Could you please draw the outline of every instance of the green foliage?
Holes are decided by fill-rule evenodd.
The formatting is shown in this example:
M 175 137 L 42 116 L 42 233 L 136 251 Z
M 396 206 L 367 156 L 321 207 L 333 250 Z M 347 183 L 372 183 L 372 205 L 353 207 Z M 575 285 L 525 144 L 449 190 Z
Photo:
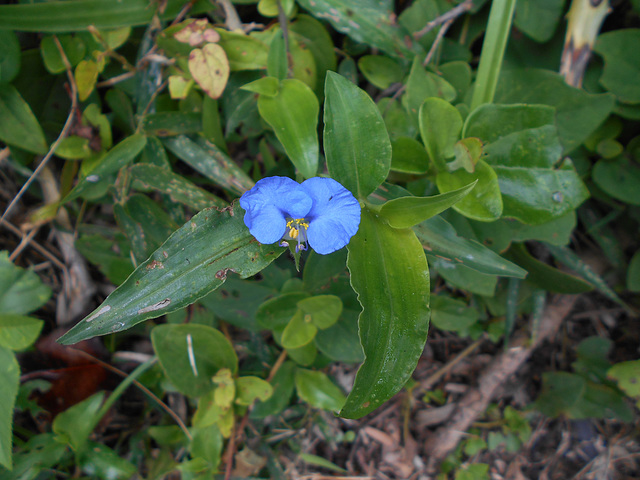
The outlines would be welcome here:
M 37 309 L 48 300 L 51 294 L 51 289 L 42 283 L 39 278 L 34 272 L 15 267 L 8 257 L 8 253 L 4 251 L 0 253 L 0 440 L 0 465 L 12 469 L 12 432 L 13 410 L 18 392 L 20 376 L 20 369 L 14 351 L 25 349 L 35 342 L 43 325 L 43 321 L 24 315 Z
M 103 479 L 130 478 L 139 470 L 156 479 L 180 472 L 183 478 L 205 479 L 221 472 L 224 451 L 233 451 L 249 416 L 263 439 L 284 421 L 287 429 L 327 426 L 322 409 L 353 420 L 374 411 L 409 384 L 426 342 L 429 323 L 451 336 L 508 340 L 530 314 L 534 337 L 547 292 L 569 294 L 597 291 L 632 314 L 640 286 L 639 226 L 640 94 L 638 89 L 640 29 L 630 28 L 603 32 L 594 43 L 595 59 L 584 76 L 585 89 L 569 86 L 557 72 L 564 0 L 520 0 L 478 1 L 449 29 L 440 22 L 428 34 L 420 30 L 455 6 L 446 0 L 401 2 L 398 12 L 390 0 L 245 0 L 225 2 L 224 16 L 208 2 L 167 2 L 81 0 L 21 3 L 0 6 L 0 159 L 17 178 L 29 177 L 46 154 L 53 192 L 32 183 L 23 199 L 30 225 L 56 224 L 59 233 L 71 225 L 76 250 L 117 288 L 58 340 L 67 345 L 104 335 L 112 353 L 150 337 L 153 357 L 133 371 L 110 395 L 98 391 L 56 416 L 48 433 L 11 435 L 15 398 L 28 415 L 27 386 L 19 387 L 20 369 L 14 352 L 30 348 L 39 337 L 44 322 L 28 315 L 46 304 L 52 292 L 33 271 L 16 267 L 6 252 L 0 253 L 0 463 L 9 478 L 35 478 L 51 470 Z M 294 262 L 279 242 L 262 246 L 250 232 L 237 199 L 263 178 L 279 176 L 298 180 L 328 175 L 353 193 L 361 208 L 359 229 L 346 248 L 327 255 L 296 249 L 290 227 L 286 227 Z M 608 362 L 609 342 L 591 337 L 579 345 L 572 372 L 543 372 L 543 390 L 534 406 L 550 417 L 633 419 L 625 397 L 639 402 L 638 360 Z M 90 434 L 134 379 L 159 398 L 170 392 L 186 396 L 186 416 L 177 427 L 161 421 L 110 448 Z M 486 450 L 518 451 L 532 433 L 526 415 L 508 407 L 490 409 L 487 433 L 475 428 L 442 469 L 457 479 L 488 479 L 488 464 L 463 462 Z M 256 466 L 247 476 L 280 478 L 276 442 L 258 441 L 236 455 L 236 464 Z M 567 245 L 591 237 L 610 270 L 593 269 Z M 285 443 L 302 463 L 342 472 L 341 466 L 301 450 L 292 438 Z M 336 362 L 360 364 L 351 389 L 329 376 Z M 70 93 L 78 104 L 62 137 Z M 425 392 L 424 399 L 445 402 L 443 390 Z M 477 38 L 484 38 L 477 70 L 473 58 Z M 332 234 L 340 228 L 336 211 L 327 221 Z

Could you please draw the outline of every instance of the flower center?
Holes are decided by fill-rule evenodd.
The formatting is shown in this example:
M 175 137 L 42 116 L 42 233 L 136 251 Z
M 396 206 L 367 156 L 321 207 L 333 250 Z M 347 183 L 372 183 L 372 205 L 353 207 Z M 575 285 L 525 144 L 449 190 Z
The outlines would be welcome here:
M 306 231 L 309 226 L 309 224 L 304 218 L 294 219 L 289 218 L 286 224 L 287 230 L 283 238 L 285 240 L 297 240 L 298 244 L 296 248 L 297 251 L 306 250 L 306 246 L 305 243 L 307 239 Z

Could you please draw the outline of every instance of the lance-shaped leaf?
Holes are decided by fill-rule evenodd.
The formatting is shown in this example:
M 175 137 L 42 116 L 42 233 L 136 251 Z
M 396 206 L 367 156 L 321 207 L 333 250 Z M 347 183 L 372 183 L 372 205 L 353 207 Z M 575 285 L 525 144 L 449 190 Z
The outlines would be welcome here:
M 461 264 L 479 272 L 489 275 L 496 275 L 521 278 L 525 277 L 527 272 L 515 264 L 503 258 L 479 242 L 458 236 L 454 228 L 446 221 L 439 216 L 435 216 L 415 226 L 414 230 L 426 251 L 440 258 Z
M 327 20 L 333 25 L 335 29 L 347 35 L 357 42 L 373 46 L 394 57 L 401 58 L 410 58 L 422 48 L 416 43 L 412 44 L 413 49 L 407 46 L 405 39 L 410 37 L 409 32 L 403 27 L 395 22 L 393 12 L 389 10 L 386 2 L 363 0 L 346 2 L 342 0 L 299 0 L 300 5 L 312 13 L 316 17 Z
M 223 284 L 229 272 L 237 273 L 242 279 L 257 274 L 285 250 L 273 245 L 262 245 L 257 242 L 243 223 L 244 210 L 237 204 L 225 210 L 207 209 L 199 213 L 179 229 L 146 261 L 90 315 L 80 322 L 58 340 L 62 343 L 70 344 L 99 335 L 103 335 L 127 329 L 147 319 L 154 318 L 185 307 Z
M 174 137 L 169 137 L 163 140 L 164 145 L 179 158 L 184 161 L 197 171 L 210 179 L 223 188 L 240 195 L 253 187 L 254 183 L 242 169 L 227 155 L 214 144 L 199 136 L 192 138 L 182 135 Z
M 410 228 L 440 213 L 453 205 L 467 195 L 475 186 L 477 182 L 477 180 L 468 185 L 453 191 L 428 197 L 418 197 L 408 196 L 395 199 L 389 201 L 382 206 L 380 213 L 388 222 L 393 228 Z
M 374 410 L 398 392 L 410 377 L 422 353 L 427 337 L 429 321 L 429 272 L 424 250 L 411 229 L 393 229 L 366 208 L 362 216 L 359 232 L 352 239 L 349 245 L 348 267 L 351 274 L 351 283 L 363 308 L 359 320 L 359 332 L 366 359 L 358 371 L 353 388 L 340 415 L 349 418 L 359 418 Z
M 227 206 L 226 202 L 203 189 L 200 188 L 185 178 L 172 172 L 173 171 L 148 163 L 139 163 L 130 167 L 130 172 L 132 180 L 132 188 L 141 191 L 147 192 L 156 190 L 168 195 L 173 202 L 184 204 L 196 210 L 201 210 L 212 206 L 221 207 Z
M 366 93 L 344 77 L 333 72 L 328 72 L 325 84 L 324 133 L 324 147 L 327 164 L 331 177 L 337 180 L 359 198 L 364 198 L 375 190 L 386 179 L 391 163 L 391 143 L 382 116 L 373 101 Z
M 147 141 L 146 137 L 140 134 L 135 134 L 124 139 L 109 151 L 89 173 L 84 179 L 79 182 L 63 200 L 65 203 L 74 199 L 91 190 L 99 182 L 105 179 L 107 176 L 117 172 L 122 167 L 133 161 L 138 154 L 142 151 L 145 146 Z
M 148 24 L 156 13 L 162 20 L 173 19 L 178 15 L 184 7 L 184 0 L 168 0 L 162 4 L 150 5 L 148 0 L 128 0 L 124 2 L 115 2 L 111 0 L 80 0 L 71 2 L 67 1 L 8 5 L 0 5 L 0 29 L 6 29 L 37 32 L 64 32 L 85 30 L 90 24 L 99 29 L 105 29 Z M 188 12 L 193 15 L 210 11 L 210 3 L 200 0 Z

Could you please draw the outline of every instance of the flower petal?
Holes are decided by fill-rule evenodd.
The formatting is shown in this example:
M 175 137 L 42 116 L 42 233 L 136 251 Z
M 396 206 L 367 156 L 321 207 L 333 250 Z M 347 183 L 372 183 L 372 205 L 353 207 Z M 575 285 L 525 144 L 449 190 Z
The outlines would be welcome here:
M 260 243 L 267 244 L 273 243 L 281 239 L 285 232 L 286 226 L 286 217 L 303 218 L 310 210 L 313 200 L 300 184 L 287 177 L 267 177 L 257 182 L 252 189 L 244 193 L 240 199 L 240 205 L 245 211 L 244 222 L 252 234 Z
M 303 182 L 302 186 L 313 199 L 313 205 L 306 217 L 310 223 L 307 233 L 308 243 L 318 254 L 329 254 L 346 246 L 359 227 L 361 211 L 359 203 L 351 193 L 339 183 L 331 178 L 314 177 Z

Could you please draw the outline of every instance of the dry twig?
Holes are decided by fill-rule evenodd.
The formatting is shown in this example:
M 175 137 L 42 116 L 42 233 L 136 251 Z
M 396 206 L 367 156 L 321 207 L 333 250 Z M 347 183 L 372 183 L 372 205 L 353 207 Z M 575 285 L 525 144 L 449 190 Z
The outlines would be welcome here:
M 515 338 L 506 351 L 496 358 L 480 377 L 477 388 L 470 389 L 458 403 L 457 407 L 449 421 L 435 432 L 428 440 L 425 448 L 428 453 L 427 473 L 432 475 L 436 472 L 441 461 L 454 450 L 468 429 L 485 411 L 500 386 L 517 371 L 539 345 L 545 340 L 553 336 L 557 331 L 560 325 L 575 304 L 577 296 L 559 296 L 554 303 L 548 305 L 545 311 L 536 340 L 526 347 L 522 338 Z

